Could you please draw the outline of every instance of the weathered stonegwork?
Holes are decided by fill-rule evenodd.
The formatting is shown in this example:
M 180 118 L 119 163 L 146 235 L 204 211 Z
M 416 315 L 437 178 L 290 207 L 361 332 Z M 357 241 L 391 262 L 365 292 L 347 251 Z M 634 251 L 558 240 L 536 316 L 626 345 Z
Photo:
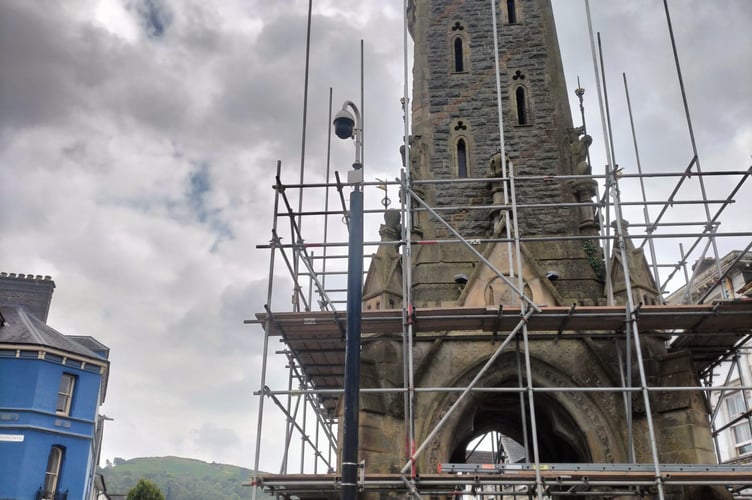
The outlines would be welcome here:
M 541 178 L 515 182 L 521 262 L 509 262 L 513 247 L 501 241 L 473 245 L 504 276 L 498 276 L 463 245 L 415 245 L 412 260 L 412 307 L 519 306 L 518 290 L 539 306 L 606 305 L 603 250 L 591 236 L 597 235 L 598 220 L 591 207 L 565 207 L 561 204 L 590 201 L 596 190 L 585 155 L 592 139 L 572 124 L 550 2 L 546 0 L 501 1 L 498 31 L 505 147 L 515 175 Z M 412 0 L 409 7 L 410 31 L 415 42 L 413 116 L 409 169 L 414 180 L 451 180 L 459 177 L 478 178 L 477 182 L 423 184 L 416 188 L 432 207 L 467 240 L 504 237 L 511 216 L 503 188 L 495 81 L 493 31 L 488 2 L 480 0 Z M 584 335 L 577 339 L 551 335 L 529 341 L 532 385 L 553 390 L 533 396 L 541 461 L 617 463 L 628 461 L 627 412 L 621 392 L 555 391 L 567 387 L 620 387 L 622 355 L 614 342 Z M 464 461 L 464 447 L 475 437 L 493 429 L 523 443 L 522 413 L 530 417 L 529 405 L 514 388 L 526 385 L 524 362 L 511 342 L 475 385 L 490 390 L 471 393 L 462 399 L 416 461 L 417 473 L 436 473 L 438 464 Z M 422 444 L 460 398 L 460 391 L 421 391 L 414 393 L 415 443 L 407 443 L 404 396 L 401 392 L 361 393 L 361 456 L 369 473 L 396 473 L 406 464 L 410 447 Z M 501 339 L 463 339 L 455 332 L 422 332 L 412 340 L 414 381 L 416 388 L 467 387 L 496 352 Z M 661 461 L 677 463 L 713 463 L 706 401 L 700 392 L 679 392 L 670 397 L 654 391 L 650 400 Z M 395 244 L 402 224 L 390 213 L 381 229 L 382 244 L 372 262 L 364 290 L 364 309 L 403 308 L 402 262 Z M 362 350 L 362 387 L 396 389 L 404 385 L 402 332 L 381 332 L 379 337 L 369 336 Z M 663 337 L 644 338 L 641 352 L 650 386 L 698 386 L 687 355 L 667 355 Z M 625 223 L 625 253 L 636 302 L 655 303 L 660 298 L 642 253 L 629 241 Z M 652 462 L 643 394 L 634 392 L 631 401 L 636 461 Z M 418 239 L 449 238 L 449 230 L 425 211 L 415 211 L 411 234 Z M 723 491 L 702 492 L 690 489 L 668 493 L 669 498 L 726 498 Z M 626 300 L 625 275 L 617 271 L 610 277 L 617 300 Z M 530 241 L 525 237 L 584 235 L 586 239 Z M 621 247 L 616 246 L 611 266 L 622 270 Z M 584 176 L 570 181 L 553 180 L 556 175 Z M 633 351 L 633 385 L 640 385 Z M 467 210 L 466 205 L 490 206 L 488 210 Z M 467 282 L 456 281 L 457 275 L 466 275 Z M 623 341 L 624 332 L 617 332 L 617 341 Z M 525 208 L 530 205 L 548 204 L 541 208 Z
M 446 179 L 456 177 L 454 139 L 461 134 L 470 140 L 470 177 L 483 177 L 489 172 L 488 161 L 500 147 L 498 121 L 492 21 L 488 3 L 480 1 L 447 1 L 443 2 L 414 2 L 415 18 L 412 28 L 415 44 L 413 119 L 413 140 L 427 155 L 423 158 L 413 155 L 413 174 L 415 178 Z M 506 151 L 513 161 L 517 175 L 546 175 L 571 173 L 568 162 L 562 162 L 568 148 L 567 129 L 572 127 L 566 89 L 560 62 L 551 11 L 541 2 L 524 2 L 518 8 L 520 15 L 516 24 L 509 24 L 504 16 L 498 21 L 502 99 L 504 114 Z M 554 234 L 573 231 L 570 209 L 528 209 L 519 221 L 522 234 Z M 491 204 L 490 193 L 485 193 L 476 185 L 434 187 L 427 196 L 435 207 L 464 205 L 468 200 Z M 517 186 L 520 195 L 527 203 L 575 200 L 570 190 L 558 183 L 533 182 Z M 453 214 L 451 218 L 464 236 L 485 236 L 488 231 L 488 218 L 473 214 Z M 457 27 L 468 40 L 469 69 L 460 73 L 451 71 L 453 48 L 451 41 Z M 527 96 L 528 123 L 519 125 L 515 94 L 518 87 L 524 88 Z M 435 225 L 424 229 L 440 236 L 447 235 L 445 230 Z
M 459 175 L 459 156 L 463 156 L 468 178 L 484 179 L 500 177 L 499 160 L 492 161 L 500 147 L 494 56 L 493 25 L 487 1 L 411 1 L 411 32 L 415 42 L 414 93 L 412 104 L 411 173 L 414 180 L 456 179 Z M 507 2 L 500 2 L 501 11 L 497 24 L 500 50 L 499 61 L 505 149 L 511 161 L 509 168 L 518 176 L 548 176 L 578 173 L 572 165 L 572 124 L 551 9 L 546 1 L 517 2 L 516 12 L 510 19 Z M 560 205 L 587 199 L 592 183 L 586 180 L 576 184 L 538 178 L 534 180 L 519 179 L 515 186 L 518 211 L 519 234 L 524 237 L 582 234 L 592 235 L 595 222 L 579 209 Z M 425 199 L 450 225 L 467 239 L 504 236 L 500 216 L 506 200 L 500 195 L 501 183 L 479 182 L 421 185 Z M 446 245 L 416 254 L 412 296 L 416 306 L 439 306 L 458 299 L 453 279 L 456 274 L 472 272 L 477 259 L 462 245 Z M 588 270 L 587 257 L 581 244 L 530 242 L 529 247 L 536 253 L 549 253 L 548 247 L 569 247 L 550 258 L 543 254 L 540 266 L 555 265 L 564 302 L 593 303 L 602 285 L 597 274 Z M 452 237 L 446 226 L 423 211 L 418 211 L 413 218 L 420 237 L 427 239 Z M 455 41 L 462 40 L 463 71 L 455 71 L 457 55 Z M 498 206 L 501 209 L 471 210 L 461 207 L 469 205 Z M 518 91 L 524 95 L 524 106 L 518 103 Z M 550 205 L 533 209 L 524 205 Z M 463 146 L 461 154 L 458 149 L 459 139 Z

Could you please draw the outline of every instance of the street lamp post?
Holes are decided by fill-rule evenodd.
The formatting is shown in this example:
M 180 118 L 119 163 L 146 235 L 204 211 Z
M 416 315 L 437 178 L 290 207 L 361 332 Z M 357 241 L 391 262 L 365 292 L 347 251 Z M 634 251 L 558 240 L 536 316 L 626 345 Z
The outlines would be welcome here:
M 342 139 L 355 138 L 355 160 L 352 170 L 348 171 L 348 183 L 353 187 L 350 196 L 348 255 L 346 349 L 345 358 L 344 395 L 343 440 L 341 469 L 342 479 L 342 500 L 355 500 L 357 495 L 359 410 L 360 354 L 363 266 L 363 185 L 362 140 L 363 133 L 360 113 L 356 105 L 350 101 L 345 101 L 342 108 L 335 116 L 334 122 L 335 134 Z M 353 110 L 355 117 L 348 111 L 348 107 Z

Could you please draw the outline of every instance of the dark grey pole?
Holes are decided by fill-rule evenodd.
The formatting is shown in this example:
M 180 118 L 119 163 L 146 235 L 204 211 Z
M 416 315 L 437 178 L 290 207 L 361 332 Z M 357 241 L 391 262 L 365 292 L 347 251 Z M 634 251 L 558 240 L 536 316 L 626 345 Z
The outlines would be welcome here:
M 344 393 L 344 432 L 342 460 L 342 500 L 355 500 L 357 496 L 359 407 L 360 355 L 363 265 L 363 193 L 359 186 L 350 193 L 350 207 L 347 303 L 347 318 Z
M 355 160 L 352 171 L 348 171 L 348 182 L 353 188 L 350 197 L 348 253 L 347 302 L 347 323 L 345 345 L 344 404 L 342 456 L 341 468 L 342 480 L 342 500 L 355 500 L 357 496 L 359 423 L 360 352 L 363 275 L 363 219 L 364 215 L 363 202 L 363 163 L 362 154 L 363 134 L 361 115 L 356 105 L 350 101 L 346 101 L 334 119 L 335 134 L 342 139 L 354 138 L 355 142 Z M 354 118 L 346 108 L 350 107 L 355 114 Z

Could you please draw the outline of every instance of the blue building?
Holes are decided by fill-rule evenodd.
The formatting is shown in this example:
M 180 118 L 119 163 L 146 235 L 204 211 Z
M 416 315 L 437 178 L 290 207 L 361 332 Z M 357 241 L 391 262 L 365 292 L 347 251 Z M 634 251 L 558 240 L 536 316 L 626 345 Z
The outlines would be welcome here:
M 105 397 L 109 370 L 109 349 L 92 337 L 65 335 L 47 325 L 46 320 L 55 284 L 49 277 L 0 273 L 0 499 L 27 500 L 49 499 L 62 500 L 90 500 L 98 496 L 94 485 L 101 441 L 103 419 L 97 412 Z

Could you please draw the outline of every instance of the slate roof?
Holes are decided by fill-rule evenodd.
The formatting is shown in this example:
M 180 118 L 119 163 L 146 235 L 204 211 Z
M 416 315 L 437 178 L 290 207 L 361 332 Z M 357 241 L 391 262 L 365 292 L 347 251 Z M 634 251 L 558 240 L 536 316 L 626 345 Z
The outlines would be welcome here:
M 87 348 L 95 353 L 101 357 L 108 359 L 110 349 L 94 338 L 95 337 L 88 336 L 66 335 L 66 339 L 67 338 Z
M 0 344 L 13 344 L 45 346 L 73 354 L 99 360 L 106 359 L 109 353 L 109 349 L 91 337 L 68 336 L 64 335 L 48 325 L 21 306 L 0 305 L 0 312 L 3 323 L 0 327 Z

